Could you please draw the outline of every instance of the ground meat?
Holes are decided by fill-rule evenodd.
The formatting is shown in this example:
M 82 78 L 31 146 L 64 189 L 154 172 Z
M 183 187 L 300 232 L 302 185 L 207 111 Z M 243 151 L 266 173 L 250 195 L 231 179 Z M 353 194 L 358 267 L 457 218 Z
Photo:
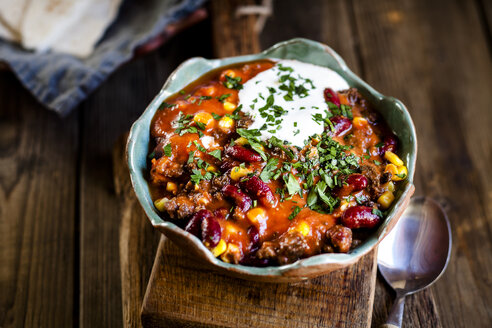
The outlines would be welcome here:
M 346 253 L 350 250 L 352 243 L 352 232 L 350 228 L 345 227 L 341 225 L 335 225 L 326 232 L 326 237 L 331 243 L 334 249 L 341 253 Z
M 164 204 L 164 208 L 166 212 L 167 212 L 171 219 L 180 220 L 184 219 L 189 217 L 199 210 L 193 201 L 189 196 L 181 195 L 170 199 Z
M 290 162 L 293 161 L 298 161 L 300 157 L 300 153 L 299 149 L 293 146 L 288 145 L 284 145 L 285 149 L 289 149 L 294 156 L 292 159 L 285 151 L 278 147 L 276 147 L 272 150 L 272 154 L 275 156 L 279 157 L 281 160 Z
M 375 165 L 367 164 L 369 165 L 364 165 L 360 166 L 361 172 L 367 178 L 369 183 L 368 185 L 368 189 L 371 195 L 376 196 L 382 195 L 383 191 L 381 185 L 380 174 L 378 171 L 377 167 Z
M 253 119 L 249 116 L 246 115 L 240 118 L 240 119 L 236 121 L 236 127 L 239 128 L 247 129 L 253 122 Z
M 379 114 L 373 110 L 370 110 L 370 106 L 367 101 L 367 100 L 363 98 L 356 88 L 352 88 L 348 89 L 339 93 L 346 94 L 347 98 L 351 104 L 360 106 L 361 110 L 361 114 L 365 117 L 372 123 L 378 122 L 381 118 Z
M 168 157 L 165 156 L 158 159 L 153 159 L 152 164 L 151 173 L 150 171 L 152 182 L 157 184 L 161 184 L 170 180 L 169 178 L 177 178 L 181 176 L 184 172 L 183 165 L 172 160 Z
M 212 187 L 211 191 L 213 192 L 217 192 L 221 190 L 225 186 L 231 184 L 231 182 L 230 175 L 226 174 L 212 178 Z
M 305 239 L 303 235 L 298 232 L 291 232 L 285 234 L 279 239 L 272 241 L 264 242 L 260 249 L 258 250 L 257 255 L 258 259 L 266 259 L 273 260 L 277 262 L 282 265 L 285 264 L 292 263 L 299 259 L 304 255 L 306 250 L 308 246 Z

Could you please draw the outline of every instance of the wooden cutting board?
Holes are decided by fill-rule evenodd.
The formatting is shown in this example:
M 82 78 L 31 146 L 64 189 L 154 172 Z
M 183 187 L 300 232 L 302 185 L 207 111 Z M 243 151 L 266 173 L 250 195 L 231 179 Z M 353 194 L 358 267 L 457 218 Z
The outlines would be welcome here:
M 259 283 L 223 276 L 211 271 L 173 245 L 167 238 L 162 235 L 143 303 L 141 316 L 143 327 L 180 327 L 185 326 L 226 327 L 370 327 L 373 304 L 376 276 L 375 252 L 366 255 L 361 261 L 349 268 L 340 270 L 318 278 L 303 282 L 291 284 Z M 215 55 L 219 57 L 231 56 L 260 51 L 258 36 L 255 26 L 255 16 L 237 17 L 235 12 L 238 5 L 254 4 L 254 1 L 240 1 L 216 0 L 211 3 Z

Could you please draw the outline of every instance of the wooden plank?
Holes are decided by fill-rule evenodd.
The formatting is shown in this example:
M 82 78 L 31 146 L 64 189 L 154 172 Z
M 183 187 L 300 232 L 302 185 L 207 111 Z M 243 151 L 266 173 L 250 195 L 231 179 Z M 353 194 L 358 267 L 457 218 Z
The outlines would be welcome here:
M 443 327 L 488 327 L 492 321 L 492 288 L 489 280 L 492 275 L 492 204 L 490 197 L 492 193 L 492 178 L 489 173 L 492 153 L 492 140 L 491 136 L 492 112 L 488 109 L 492 101 L 492 67 L 486 39 L 478 14 L 476 3 L 471 1 L 460 2 L 418 0 L 401 2 L 385 1 L 370 2 L 354 1 L 354 8 L 362 55 L 367 81 L 383 92 L 401 98 L 408 106 L 416 125 L 419 142 L 419 150 L 416 181 L 417 193 L 433 197 L 441 201 L 447 209 L 453 230 L 453 253 L 447 272 L 427 293 L 432 297 L 432 307 L 437 308 Z M 422 311 L 420 303 L 425 294 L 419 294 L 408 299 L 404 321 L 415 326 L 429 326 L 429 322 L 418 322 Z
M 250 37 L 255 35 L 254 27 L 256 19 L 254 16 L 245 16 L 237 17 L 235 13 L 238 6 L 255 4 L 255 0 L 215 0 L 210 3 L 213 17 L 212 26 L 213 35 L 212 39 L 214 47 L 215 57 L 221 57 L 236 56 L 251 53 L 256 53 L 260 51 L 259 42 L 258 37 Z
M 73 276 L 74 270 L 74 252 L 76 176 L 76 159 L 78 139 L 77 113 L 63 120 L 37 103 L 33 98 L 20 84 L 10 72 L 2 71 L 0 75 L 0 97 L 2 101 L 0 108 L 0 233 L 1 237 L 0 256 L 0 327 L 67 327 L 72 325 L 74 286 Z
M 123 325 L 126 327 L 141 327 L 140 312 L 144 294 L 146 289 L 154 258 L 155 251 L 158 245 L 160 233 L 152 227 L 136 198 L 131 184 L 128 167 L 126 163 L 126 143 L 128 134 L 124 134 L 116 143 L 113 152 L 113 172 L 115 188 L 119 199 L 120 219 L 121 219 L 119 235 L 119 247 L 121 278 Z
M 113 179 L 112 150 L 117 138 L 127 131 L 159 90 L 167 77 L 183 60 L 195 56 L 210 56 L 210 48 L 207 37 L 208 23 L 200 23 L 173 40 L 159 51 L 133 61 L 122 67 L 113 75 L 81 106 L 83 123 L 82 136 L 80 207 L 81 229 L 80 290 L 80 327 L 101 327 L 129 325 L 136 323 L 134 316 L 136 310 L 125 308 L 129 304 L 136 304 L 127 300 L 128 290 L 122 291 L 120 248 L 120 230 L 123 223 L 121 216 L 121 201 L 116 194 Z M 151 259 L 156 252 L 152 248 L 148 255 Z M 121 304 L 124 297 L 128 302 Z
M 274 2 L 274 14 L 268 19 L 262 34 L 260 36 L 262 48 L 267 48 L 276 43 L 296 37 L 302 37 L 322 42 L 328 45 L 341 55 L 350 67 L 355 73 L 360 74 L 359 59 L 356 49 L 357 41 L 354 37 L 352 20 L 349 2 L 342 0 L 334 0 L 330 1 L 318 0 L 312 0 L 306 1 L 306 5 L 302 9 L 302 14 L 298 14 L 299 8 L 299 0 L 283 0 L 283 2 Z
M 167 239 L 162 237 L 144 302 L 142 321 L 145 327 L 193 327 L 197 326 L 212 327 L 368 327 L 368 310 L 373 306 L 366 301 L 372 298 L 373 289 L 366 287 L 374 282 L 373 276 L 377 273 L 374 257 L 364 257 L 358 265 L 303 282 L 291 284 L 259 283 L 223 276 L 212 272 L 195 260 L 189 257 Z

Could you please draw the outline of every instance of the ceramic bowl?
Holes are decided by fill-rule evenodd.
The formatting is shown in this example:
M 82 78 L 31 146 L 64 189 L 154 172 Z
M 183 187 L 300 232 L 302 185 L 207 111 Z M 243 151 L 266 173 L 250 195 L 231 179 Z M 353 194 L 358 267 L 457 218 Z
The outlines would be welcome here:
M 414 191 L 413 181 L 417 149 L 417 143 L 414 125 L 406 108 L 399 100 L 381 94 L 353 73 L 338 54 L 326 45 L 306 39 L 291 39 L 277 44 L 261 53 L 236 57 L 217 59 L 191 58 L 180 65 L 170 76 L 160 91 L 137 121 L 132 126 L 127 145 L 127 158 L 133 187 L 140 203 L 153 226 L 165 235 L 193 259 L 200 260 L 218 272 L 250 280 L 280 282 L 297 281 L 321 275 L 350 265 L 356 262 L 365 254 L 372 250 L 394 226 L 408 204 L 410 198 Z M 150 137 L 150 126 L 151 120 L 159 106 L 164 100 L 209 71 L 230 64 L 262 59 L 266 58 L 292 59 L 327 67 L 339 73 L 351 87 L 356 87 L 383 116 L 400 140 L 399 152 L 408 168 L 408 177 L 404 182 L 400 183 L 392 206 L 387 217 L 378 229 L 360 245 L 346 254 L 338 253 L 322 254 L 303 259 L 291 264 L 273 267 L 251 267 L 226 263 L 214 257 L 198 238 L 162 218 L 154 207 L 146 178 L 148 146 Z

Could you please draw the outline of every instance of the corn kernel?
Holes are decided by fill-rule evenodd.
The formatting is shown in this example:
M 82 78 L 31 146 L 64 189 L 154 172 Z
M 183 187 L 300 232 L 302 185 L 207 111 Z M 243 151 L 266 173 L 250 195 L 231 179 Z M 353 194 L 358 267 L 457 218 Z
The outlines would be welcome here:
M 239 256 L 241 252 L 238 246 L 234 244 L 230 243 L 228 243 L 225 252 L 220 256 L 221 260 L 227 263 L 231 263 L 231 259 L 234 261 L 233 259 Z
M 386 183 L 381 186 L 382 187 L 384 191 L 388 191 L 393 192 L 395 191 L 395 187 L 393 182 L 391 181 L 390 181 Z
M 225 101 L 223 105 L 224 109 L 228 112 L 233 112 L 237 107 L 234 103 Z
M 215 86 L 207 86 L 209 87 L 205 87 L 200 90 L 204 95 L 213 97 L 217 91 Z
M 247 175 L 252 172 L 250 169 L 244 168 L 239 166 L 235 166 L 237 167 L 232 168 L 230 175 L 231 179 L 237 181 L 241 178 Z
M 206 204 L 210 203 L 210 201 L 207 197 L 203 196 L 204 197 L 201 197 L 198 201 L 199 204 L 204 205 L 208 205 Z
M 214 165 L 209 165 L 206 170 L 206 171 L 211 172 L 216 172 L 218 171 L 216 166 Z
M 219 243 L 212 249 L 211 250 L 211 251 L 215 258 L 219 256 L 226 251 L 227 247 L 227 243 L 222 239 L 220 239 Z
M 250 222 L 255 223 L 257 223 L 265 220 L 266 218 L 266 212 L 263 208 L 259 207 L 255 207 L 247 212 L 246 215 Z
M 404 165 L 404 162 L 394 153 L 390 151 L 386 151 L 384 155 L 385 160 L 386 159 L 393 164 L 397 166 L 401 166 Z
M 219 124 L 219 128 L 224 132 L 230 132 L 233 127 L 234 127 L 235 121 L 229 117 L 225 116 L 221 118 L 218 124 Z
M 319 134 L 317 135 L 313 138 L 311 140 L 312 145 L 316 146 L 321 140 L 321 136 Z
M 206 112 L 200 112 L 194 115 L 194 121 L 197 122 L 204 124 L 207 129 L 210 128 L 214 125 L 215 121 L 213 117 L 210 113 Z
M 379 197 L 377 201 L 381 206 L 384 210 L 385 209 L 389 208 L 391 204 L 394 200 L 395 198 L 392 192 L 390 191 L 386 191 Z
M 365 127 L 368 123 L 368 122 L 365 118 L 361 117 L 354 117 L 353 120 L 353 126 L 356 128 L 360 129 Z
M 236 145 L 237 144 L 240 145 L 244 145 L 248 144 L 248 140 L 246 138 L 242 137 L 239 138 L 234 141 Z
M 387 164 L 385 168 L 385 172 L 388 172 L 392 174 L 392 177 L 396 176 L 397 173 L 398 175 L 398 169 L 396 165 L 392 164 Z
M 356 202 L 354 201 L 348 201 L 345 199 L 343 199 L 340 203 L 340 209 L 343 211 L 345 211 L 347 208 L 352 207 L 356 205 Z
M 394 181 L 398 181 L 402 180 L 406 178 L 408 173 L 406 166 L 398 166 L 397 169 L 397 174 L 392 177 L 393 182 Z
M 297 227 L 294 229 L 299 232 L 304 236 L 306 236 L 310 233 L 311 229 L 309 225 L 304 221 L 301 221 Z
M 225 71 L 221 74 L 224 76 L 228 76 L 232 78 L 235 78 L 236 76 L 236 75 L 235 71 L 229 69 Z
M 166 189 L 167 191 L 175 193 L 177 190 L 177 184 L 173 182 L 167 182 L 166 187 Z
M 155 201 L 154 200 L 154 205 L 160 212 L 164 212 L 165 210 L 164 206 L 169 200 L 169 199 L 164 197 L 164 198 L 159 199 Z

